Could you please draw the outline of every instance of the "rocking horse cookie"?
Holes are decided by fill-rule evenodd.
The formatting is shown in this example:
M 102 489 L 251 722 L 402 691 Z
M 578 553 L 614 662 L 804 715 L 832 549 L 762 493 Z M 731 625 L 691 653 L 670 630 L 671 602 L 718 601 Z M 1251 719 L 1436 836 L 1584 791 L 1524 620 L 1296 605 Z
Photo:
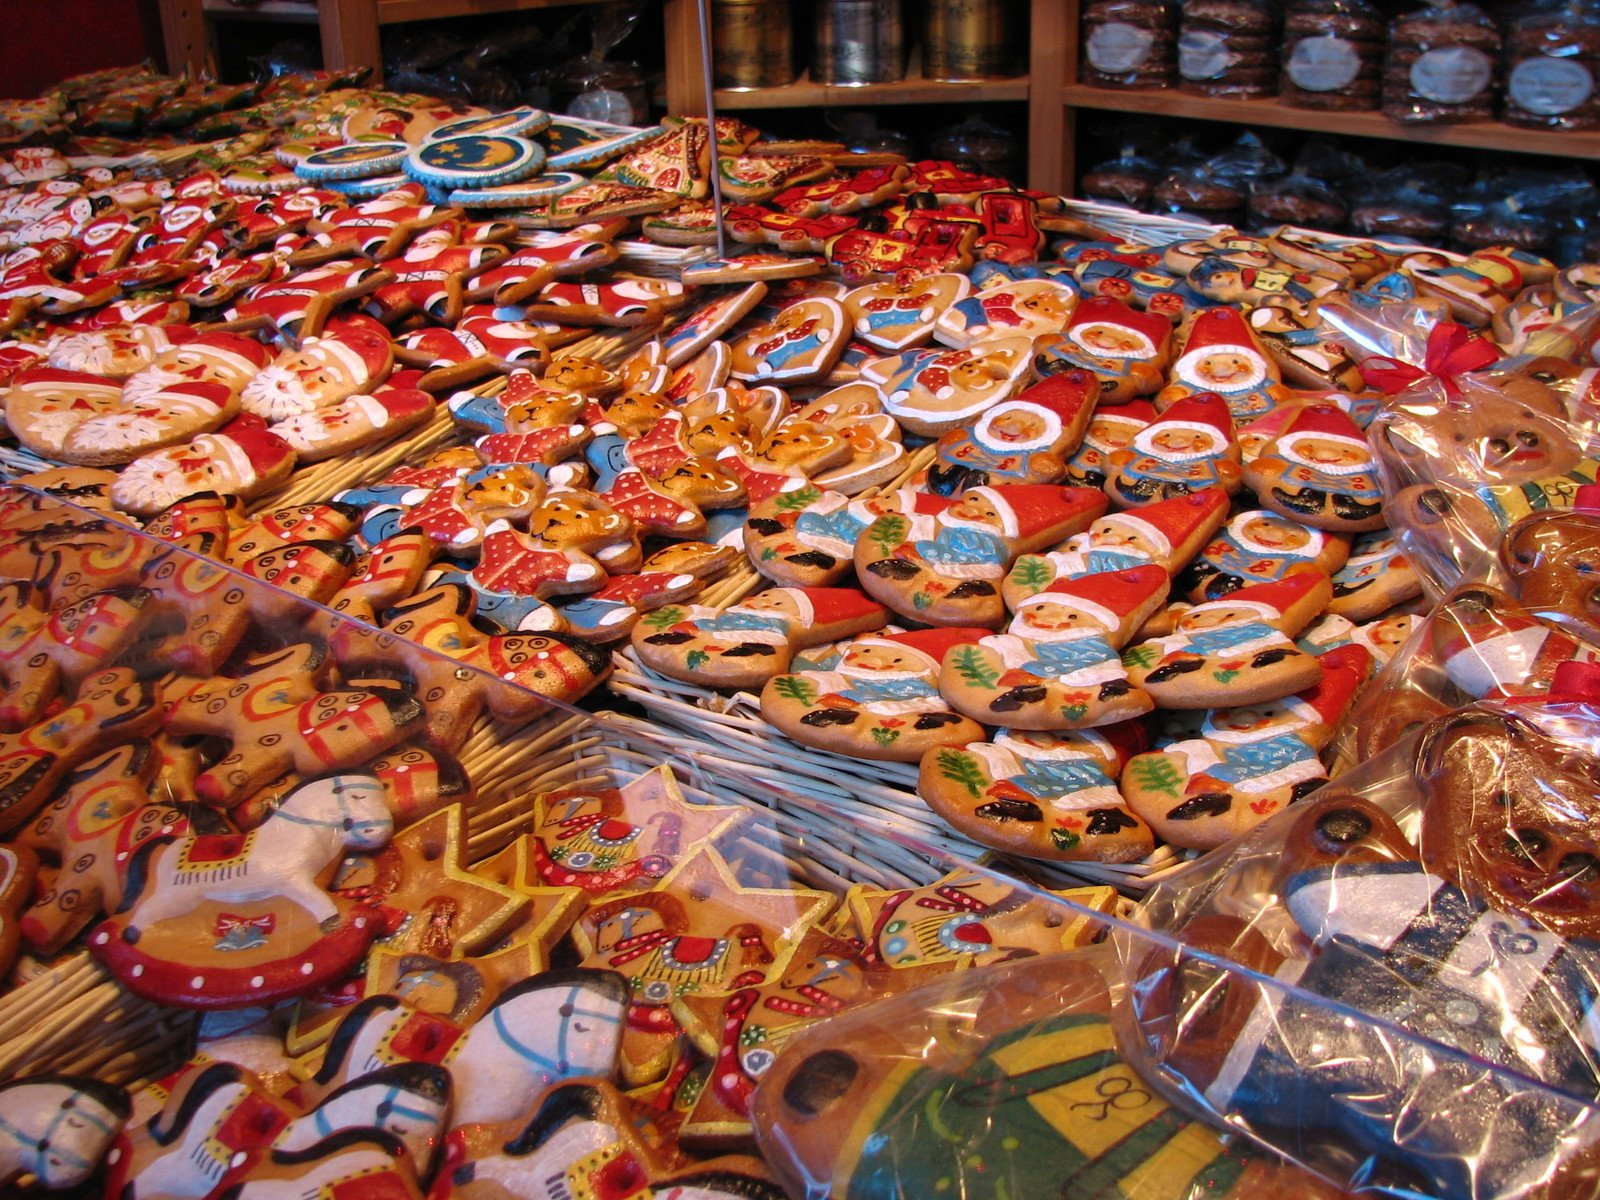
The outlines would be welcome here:
M 376 913 L 328 894 L 325 888 L 344 853 L 382 847 L 393 830 L 380 782 L 364 774 L 336 774 L 301 785 L 260 828 L 241 835 L 190 835 L 151 850 L 141 873 L 130 882 L 131 901 L 89 935 L 90 949 L 130 990 L 160 1002 L 198 1008 L 227 1008 L 296 996 L 344 975 L 379 931 Z
M 1106 510 L 1104 494 L 1087 489 L 1033 484 L 1014 484 L 972 489 L 935 515 L 889 513 L 878 518 L 856 542 L 855 563 L 858 578 L 870 595 L 912 620 L 930 624 L 999 626 L 1004 615 L 999 584 L 1018 555 L 1034 552 L 1083 531 Z
M 860 758 L 916 763 L 931 747 L 962 745 L 983 738 L 983 726 L 953 711 L 939 690 L 940 663 L 976 643 L 985 630 L 949 627 L 859 637 L 844 644 L 837 656 L 828 655 L 814 667 L 770 678 L 761 692 L 761 715 L 774 727 L 804 745 Z
M 1010 399 L 1000 401 L 980 415 L 970 429 L 951 430 L 939 439 L 936 462 L 928 470 L 929 489 L 946 496 L 991 483 L 1060 483 L 1067 475 L 1066 456 L 1080 444 L 1094 409 L 1097 380 L 1085 370 L 1070 370 L 1044 378 Z
M 1269 701 L 1313 686 L 1321 676 L 1321 664 L 1294 646 L 1292 638 L 1326 607 L 1332 588 L 1327 576 L 1306 571 L 1275 582 L 1245 586 L 1221 599 L 1198 604 L 1179 615 L 1173 634 L 1131 647 L 1122 655 L 1131 681 L 1164 708 L 1220 708 Z
M 643 665 L 670 677 L 721 688 L 750 691 L 785 671 L 797 650 L 883 627 L 888 615 L 884 607 L 852 588 L 773 588 L 723 611 L 696 605 L 664 607 L 641 620 L 631 635 L 633 650 Z
M 1132 724 L 1066 732 L 1000 730 L 992 741 L 930 751 L 922 760 L 917 791 L 931 809 L 958 831 L 982 844 L 1022 856 L 1056 861 L 1117 863 L 1141 861 L 1155 849 L 1151 827 L 1129 809 L 1116 784 L 1129 758 L 1146 744 L 1142 727 Z
M 130 1107 L 126 1090 L 93 1078 L 61 1075 L 38 1075 L 0 1083 L 0 1122 L 5 1128 L 0 1137 L 0 1186 L 13 1187 L 25 1176 L 32 1176 L 38 1187 L 50 1191 L 75 1188 L 88 1181 L 128 1119 Z
M 1130 682 L 1118 652 L 1166 601 L 1170 580 L 1161 566 L 1150 565 L 1056 581 L 1018 602 L 1005 634 L 985 636 L 976 646 L 954 650 L 945 660 L 939 678 L 939 689 L 953 708 L 977 720 L 1022 729 L 1063 730 L 1111 724 L 1143 715 L 1153 707 L 1150 697 Z

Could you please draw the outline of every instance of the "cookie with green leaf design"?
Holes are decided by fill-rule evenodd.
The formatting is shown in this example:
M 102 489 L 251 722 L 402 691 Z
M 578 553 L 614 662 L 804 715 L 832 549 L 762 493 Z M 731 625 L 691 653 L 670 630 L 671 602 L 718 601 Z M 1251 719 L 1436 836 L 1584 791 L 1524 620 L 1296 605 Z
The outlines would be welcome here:
M 826 657 L 808 657 L 802 670 L 775 676 L 762 688 L 761 714 L 773 726 L 803 745 L 860 758 L 917 763 L 932 748 L 965 745 L 984 738 L 984 726 L 951 710 L 937 688 L 941 661 L 960 648 L 972 645 L 989 631 L 978 628 L 945 628 L 860 636 Z
M 1099 729 L 1064 732 L 1001 730 L 992 741 L 930 750 L 921 761 L 917 791 L 926 803 L 956 830 L 982 844 L 1012 854 L 1055 861 L 1121 863 L 1138 862 L 1153 852 L 1154 836 L 1149 824 L 1130 810 L 1118 789 L 1118 780 L 1130 758 L 1148 744 L 1141 723 L 1128 722 Z

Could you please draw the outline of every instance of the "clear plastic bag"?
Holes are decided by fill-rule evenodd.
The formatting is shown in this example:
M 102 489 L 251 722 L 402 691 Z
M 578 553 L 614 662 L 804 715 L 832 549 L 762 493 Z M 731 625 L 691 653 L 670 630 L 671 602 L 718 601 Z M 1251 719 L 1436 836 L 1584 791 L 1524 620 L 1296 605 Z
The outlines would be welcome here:
M 1331 1178 L 1402 1195 L 1497 1200 L 1594 1194 L 1600 1069 L 1592 1007 L 1600 978 L 1599 848 L 1587 823 L 1595 792 L 1592 751 L 1600 728 L 1600 711 L 1590 702 L 1479 704 L 1429 723 L 1418 736 L 1357 769 L 1232 845 L 1157 884 L 1140 909 L 1140 920 L 1176 935 L 1185 949 L 1152 951 L 1141 939 L 1118 936 L 1129 981 L 1129 1049 L 1146 1074 L 1197 1108 Z
M 1285 10 L 1279 97 L 1284 103 L 1295 107 L 1334 111 L 1371 111 L 1379 106 L 1385 31 L 1382 15 L 1365 0 L 1290 0 Z
M 1176 68 L 1176 7 L 1167 0 L 1089 0 L 1081 14 L 1082 82 L 1093 86 L 1132 89 L 1168 88 L 1174 83 Z
M 1270 0 L 1184 0 L 1179 26 L 1178 57 L 1179 88 L 1211 96 L 1254 97 L 1277 94 L 1279 62 L 1277 12 Z
M 1286 177 L 1258 181 L 1251 189 L 1249 209 L 1252 218 L 1264 224 L 1288 224 L 1324 231 L 1337 231 L 1343 227 L 1348 214 L 1347 207 L 1331 186 L 1297 170 Z
M 1437 123 L 1487 120 L 1493 117 L 1502 43 L 1498 26 L 1484 11 L 1473 5 L 1442 0 L 1396 18 L 1391 25 L 1384 68 L 1382 109 L 1390 119 L 1405 123 Z
M 1118 157 L 1098 164 L 1082 175 L 1079 182 L 1080 189 L 1086 197 L 1109 200 L 1136 208 L 1145 208 L 1150 203 L 1154 187 L 1161 173 L 1160 163 L 1131 145 L 1124 147 Z
M 1600 128 L 1600 94 L 1595 90 L 1600 69 L 1600 21 L 1589 4 L 1573 2 L 1542 7 L 1512 21 L 1506 37 L 1506 81 L 1501 116 L 1508 123 L 1525 127 L 1575 130 Z

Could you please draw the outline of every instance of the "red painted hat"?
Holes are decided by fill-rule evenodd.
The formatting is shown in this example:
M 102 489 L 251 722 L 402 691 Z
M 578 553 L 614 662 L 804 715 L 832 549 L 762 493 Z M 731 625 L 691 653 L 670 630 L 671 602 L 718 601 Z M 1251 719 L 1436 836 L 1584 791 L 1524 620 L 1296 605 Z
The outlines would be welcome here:
M 1148 340 L 1153 351 L 1158 355 L 1164 351 L 1172 330 L 1172 323 L 1163 316 L 1140 311 L 1113 297 L 1097 296 L 1080 300 L 1067 327 L 1069 332 L 1080 330 L 1089 325 L 1115 325 L 1138 333 Z
M 1163 568 L 1152 564 L 1115 571 L 1102 572 L 1072 579 L 1057 579 L 1040 592 L 1019 601 L 1015 607 L 1018 613 L 1031 606 L 1064 597 L 1091 612 L 1108 628 L 1115 628 L 1138 611 L 1158 606 L 1168 593 L 1171 579 Z

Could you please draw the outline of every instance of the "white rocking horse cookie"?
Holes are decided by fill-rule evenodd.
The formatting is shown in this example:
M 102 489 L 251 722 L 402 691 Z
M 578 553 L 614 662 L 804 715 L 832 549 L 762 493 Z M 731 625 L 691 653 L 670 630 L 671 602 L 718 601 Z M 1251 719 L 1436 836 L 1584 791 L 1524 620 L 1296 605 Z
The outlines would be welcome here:
M 131 1108 L 124 1089 L 86 1076 L 40 1075 L 0 1083 L 0 1186 L 11 1188 L 24 1176 L 32 1176 L 43 1190 L 54 1191 L 78 1187 L 89 1179 L 124 1126 Z
M 133 992 L 162 1003 L 195 1008 L 226 1008 L 290 998 L 339 978 L 356 963 L 380 928 L 376 911 L 332 895 L 324 888 L 346 852 L 381 848 L 394 829 L 381 783 L 371 775 L 337 774 L 302 784 L 262 826 L 245 834 L 191 835 L 155 848 L 129 878 L 130 904 L 92 931 L 89 946 L 106 968 Z

